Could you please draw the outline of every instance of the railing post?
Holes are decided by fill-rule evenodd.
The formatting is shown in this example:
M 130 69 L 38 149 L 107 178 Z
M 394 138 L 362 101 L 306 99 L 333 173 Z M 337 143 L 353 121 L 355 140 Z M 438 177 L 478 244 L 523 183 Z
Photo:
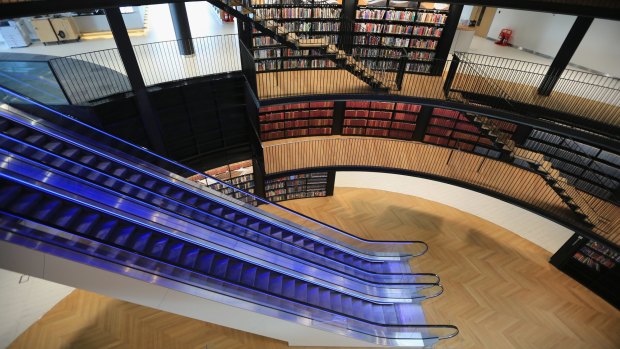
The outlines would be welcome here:
M 454 54 L 444 83 L 443 89 L 445 98 L 447 99 L 448 98 L 451 87 L 460 63 L 460 59 L 457 54 Z
M 397 87 L 397 90 L 401 90 L 407 63 L 408 62 L 407 51 L 403 49 L 402 55 L 399 61 L 398 69 L 395 82 Z

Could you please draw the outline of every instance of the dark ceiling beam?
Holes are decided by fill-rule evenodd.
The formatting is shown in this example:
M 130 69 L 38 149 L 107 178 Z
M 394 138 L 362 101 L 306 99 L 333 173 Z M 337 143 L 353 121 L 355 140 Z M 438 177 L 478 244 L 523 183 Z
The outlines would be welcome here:
M 532 10 L 543 12 L 609 19 L 620 20 L 620 1 L 616 0 L 455 0 L 446 2 L 468 5 L 478 5 L 525 10 Z M 37 0 L 33 1 L 0 4 L 0 19 L 21 17 L 63 12 L 68 12 L 93 9 L 102 9 L 123 6 L 138 6 L 142 5 L 197 1 L 193 0 L 184 1 L 179 0 Z

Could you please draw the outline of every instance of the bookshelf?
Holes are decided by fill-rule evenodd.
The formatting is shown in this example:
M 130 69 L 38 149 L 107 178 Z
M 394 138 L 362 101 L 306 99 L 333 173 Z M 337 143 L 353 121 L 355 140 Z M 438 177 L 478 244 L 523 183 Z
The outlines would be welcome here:
M 431 73 L 432 63 L 437 49 L 448 17 L 449 5 L 445 4 L 428 3 L 411 1 L 388 1 L 377 1 L 370 4 L 362 1 L 355 14 L 355 31 L 353 40 L 354 46 L 353 54 L 358 56 L 370 67 L 387 71 L 398 71 L 398 61 L 405 54 L 407 58 L 405 72 L 427 74 Z
M 616 193 L 620 187 L 620 156 L 602 149 L 540 130 L 532 130 L 523 144 L 523 147 L 543 154 L 570 184 L 581 190 L 605 200 L 617 203 L 619 200 Z
M 311 0 L 294 2 L 287 0 L 258 1 L 254 0 L 252 5 L 259 17 L 276 21 L 288 31 L 294 32 L 301 38 L 326 38 L 329 43 L 337 45 L 342 42 L 352 42 L 352 51 L 345 50 L 358 58 L 363 64 L 372 69 L 394 72 L 398 70 L 400 58 L 405 55 L 407 59 L 405 69 L 407 73 L 431 74 L 434 60 L 446 27 L 450 5 L 441 3 L 390 0 L 376 2 L 369 4 L 365 1 L 359 1 L 357 6 L 350 12 L 344 13 L 341 5 L 335 2 L 328 3 Z M 286 71 L 304 69 L 335 69 L 337 65 L 318 50 L 291 50 L 264 34 L 254 30 L 252 44 L 257 72 Z M 347 29 L 343 21 L 352 21 L 353 28 Z
M 411 140 L 415 131 L 416 123 L 421 107 L 420 105 L 405 103 L 383 102 L 347 101 L 345 107 L 342 135 L 361 135 Z
M 268 106 L 259 108 L 259 128 L 261 140 L 264 141 L 286 138 L 308 136 L 331 135 L 333 122 L 334 108 L 334 102 L 308 102 L 283 105 Z
M 453 148 L 475 153 L 497 159 L 501 156 L 501 152 L 492 140 L 481 133 L 480 129 L 474 124 L 464 115 L 459 111 L 437 108 L 433 108 L 426 131 L 423 138 L 423 142 Z M 508 133 L 512 134 L 516 128 L 516 124 L 514 127 L 509 122 L 500 128 Z
M 327 171 L 323 172 L 316 172 L 292 174 L 284 176 L 273 177 L 265 179 L 265 193 L 268 200 L 275 202 L 296 199 L 316 197 L 321 197 L 333 195 L 333 191 L 335 176 L 335 171 Z
M 314 0 L 293 2 L 289 0 L 280 0 L 260 1 L 253 0 L 252 5 L 256 15 L 262 18 L 273 20 L 277 22 L 289 32 L 295 32 L 299 38 L 325 37 L 330 44 L 338 44 L 341 22 L 341 6 L 336 3 L 319 2 Z M 256 73 L 275 71 L 287 71 L 307 69 L 336 69 L 336 64 L 319 50 L 313 49 L 293 50 L 279 43 L 269 36 L 254 30 L 253 33 L 252 48 L 256 65 Z
M 221 166 L 203 172 L 208 175 L 232 186 L 250 193 L 254 193 L 255 182 L 254 181 L 254 173 L 252 160 L 246 160 Z M 210 178 L 206 178 L 200 175 L 195 175 L 188 178 L 189 179 L 205 185 L 212 189 L 233 197 L 241 201 L 257 206 L 256 200 L 252 197 L 247 196 Z
M 595 240 L 579 234 L 575 234 L 553 255 L 550 261 L 553 265 L 584 285 L 605 299 L 617 308 L 620 308 L 620 249 L 611 243 Z

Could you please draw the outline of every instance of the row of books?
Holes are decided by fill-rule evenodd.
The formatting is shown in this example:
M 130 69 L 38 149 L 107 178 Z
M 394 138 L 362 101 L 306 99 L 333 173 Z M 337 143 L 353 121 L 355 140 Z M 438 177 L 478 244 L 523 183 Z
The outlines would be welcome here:
M 354 44 L 376 46 L 380 45 L 385 46 L 395 47 L 412 48 L 435 49 L 437 45 L 437 40 L 416 39 L 395 37 L 383 37 L 372 35 L 368 35 L 364 36 L 360 35 L 356 35 L 354 38 Z
M 328 101 L 326 102 L 322 101 L 317 102 L 293 103 L 291 104 L 277 105 L 261 107 L 259 110 L 260 113 L 287 110 L 304 109 L 334 108 L 334 101 Z
M 375 70 L 397 70 L 398 68 L 399 63 L 396 61 L 391 60 L 389 61 L 381 60 L 365 59 L 361 59 L 360 62 L 365 66 L 368 68 Z
M 438 24 L 440 25 L 445 24 L 446 18 L 447 20 L 447 15 L 445 14 L 433 13 L 418 13 L 417 22 L 424 23 L 434 24 Z
M 261 133 L 261 137 L 263 141 L 272 140 L 285 138 L 298 137 L 309 136 L 328 135 L 332 135 L 332 128 L 324 127 L 320 128 L 318 127 L 316 128 L 301 129 L 283 130 L 273 131 L 269 132 Z
M 405 35 L 409 35 L 411 34 L 419 36 L 440 37 L 444 29 L 440 27 L 419 26 L 396 24 L 388 24 L 366 23 L 355 23 L 355 31 L 357 34 L 368 33 L 396 34 Z
M 269 60 L 257 62 L 255 63 L 257 71 L 265 71 L 285 69 L 292 69 L 315 68 L 336 68 L 336 63 L 330 60 L 324 59 L 293 59 L 291 60 L 286 60 L 282 61 L 278 60 Z
M 289 112 L 275 112 L 264 114 L 259 114 L 259 120 L 261 123 L 266 122 L 271 122 L 283 120 L 317 118 L 331 118 L 333 114 L 333 110 L 325 109 L 323 110 L 309 110 Z
M 409 131 L 415 131 L 415 124 L 399 122 L 391 121 L 370 120 L 366 119 L 350 119 L 348 118 L 344 120 L 344 126 L 357 127 L 382 128 L 389 129 Z
M 341 12 L 340 8 L 322 7 L 309 8 L 299 7 L 287 7 L 285 8 L 259 8 L 255 9 L 255 15 L 263 19 L 303 19 L 307 18 L 322 19 L 339 19 Z
M 263 124 L 260 125 L 260 131 L 264 132 L 282 129 L 298 128 L 307 127 L 318 127 L 331 126 L 333 122 L 331 119 L 303 119 L 301 120 L 297 120 L 282 122 L 275 122 Z
M 415 73 L 424 73 L 426 74 L 430 73 L 431 69 L 431 65 L 430 64 L 418 63 L 407 63 L 405 70 L 406 72 Z

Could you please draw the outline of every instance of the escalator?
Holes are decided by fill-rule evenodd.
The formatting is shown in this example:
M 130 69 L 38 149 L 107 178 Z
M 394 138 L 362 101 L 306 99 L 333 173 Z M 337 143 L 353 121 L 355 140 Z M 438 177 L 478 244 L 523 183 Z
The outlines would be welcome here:
M 457 334 L 455 327 L 424 325 L 424 317 L 418 301 L 442 293 L 435 275 L 412 274 L 408 262 L 411 255 L 401 252 L 382 252 L 374 255 L 370 249 L 350 248 L 343 243 L 311 233 L 305 227 L 285 222 L 272 215 L 261 215 L 261 211 L 212 192 L 201 190 L 162 169 L 101 145 L 90 144 L 78 135 L 4 105 L 0 121 L 2 169 L 0 173 L 0 206 L 2 227 L 15 227 L 4 237 L 16 234 L 48 244 L 101 258 L 181 283 L 193 282 L 196 287 L 207 288 L 297 316 L 308 318 L 338 318 L 353 335 L 377 344 L 394 345 L 411 344 L 411 340 L 426 340 L 425 344 Z M 365 247 L 372 246 L 372 242 L 364 242 Z

